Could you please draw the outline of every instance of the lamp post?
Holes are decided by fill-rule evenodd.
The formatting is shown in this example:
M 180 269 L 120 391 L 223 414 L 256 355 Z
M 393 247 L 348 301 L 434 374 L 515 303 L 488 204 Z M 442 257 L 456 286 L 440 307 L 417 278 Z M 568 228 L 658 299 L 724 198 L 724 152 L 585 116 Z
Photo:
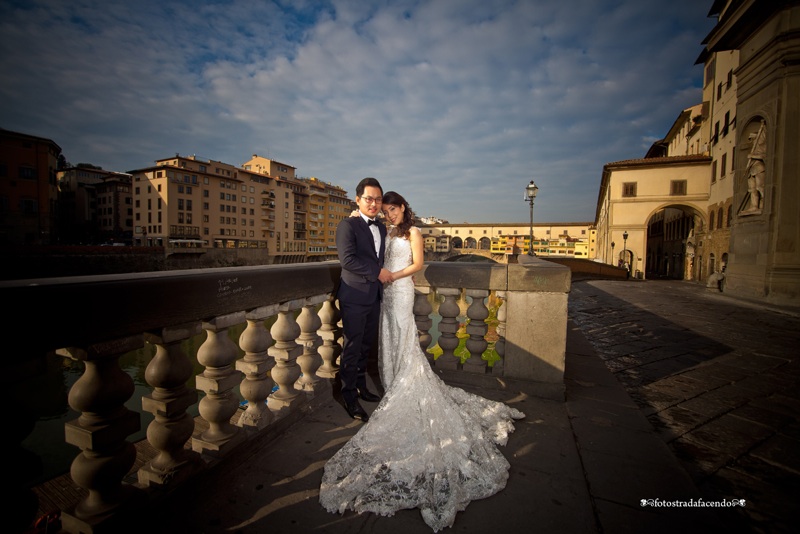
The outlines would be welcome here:
M 627 271 L 627 277 L 630 277 L 630 273 L 632 266 L 628 258 L 627 242 L 628 234 L 626 230 L 623 234 L 623 250 L 625 259 L 625 263 Z
M 538 188 L 535 184 L 533 180 L 526 186 L 525 193 L 525 200 L 529 202 L 530 206 L 530 238 L 528 256 L 534 256 L 533 245 L 534 234 L 533 233 L 533 212 L 534 200 L 538 192 Z
M 614 253 L 615 243 L 613 240 L 610 245 L 611 247 L 611 253 L 612 265 L 614 265 Z
M 625 256 L 625 261 L 628 261 L 627 245 L 626 244 L 628 236 L 628 234 L 626 230 L 623 234 L 623 249 Z

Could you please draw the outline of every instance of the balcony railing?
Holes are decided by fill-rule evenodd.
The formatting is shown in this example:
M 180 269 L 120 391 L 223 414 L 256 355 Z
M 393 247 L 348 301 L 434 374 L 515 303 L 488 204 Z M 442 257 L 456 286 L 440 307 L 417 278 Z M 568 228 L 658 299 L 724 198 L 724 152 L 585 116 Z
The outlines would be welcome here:
M 96 532 L 122 518 L 135 516 L 160 497 L 180 489 L 202 471 L 214 468 L 229 455 L 247 454 L 255 440 L 278 436 L 290 424 L 301 424 L 303 414 L 331 398 L 331 382 L 336 373 L 342 335 L 339 312 L 333 294 L 340 275 L 339 262 L 193 270 L 0 282 L 0 295 L 10 313 L 5 325 L 24 346 L 14 356 L 22 369 L 29 369 L 49 351 L 84 362 L 85 370 L 69 391 L 69 405 L 81 415 L 65 425 L 65 441 L 79 449 L 69 473 L 80 494 L 61 511 L 64 532 Z M 438 343 L 443 355 L 431 363 L 442 376 L 470 382 L 505 376 L 532 381 L 541 396 L 562 400 L 567 308 L 571 272 L 565 267 L 530 257 L 525 265 L 432 262 L 414 276 L 418 295 L 413 308 L 423 349 L 431 345 L 432 307 L 428 294 L 435 293 L 438 304 Z M 135 470 L 137 447 L 126 438 L 140 430 L 140 414 L 125 407 L 135 390 L 131 377 L 119 367 L 119 357 L 148 343 L 157 349 L 144 374 L 151 391 L 141 399 L 142 410 L 155 415 L 147 430 L 147 444 L 153 456 Z M 491 367 L 481 357 L 487 347 L 487 298 L 492 292 L 500 299 L 495 349 L 500 359 Z M 204 371 L 195 376 L 196 389 L 189 387 L 193 366 L 180 343 L 205 331 L 206 337 L 195 356 Z M 22 460 L 25 454 L 21 444 L 34 424 L 24 420 L 7 437 Z M 11 481 L 16 495 L 35 495 L 29 483 L 37 474 L 28 472 Z M 466 317 L 466 360 L 456 356 L 461 317 Z M 244 326 L 236 344 L 228 335 L 229 328 Z M 199 417 L 190 417 L 189 409 L 197 405 Z M 17 415 L 26 412 L 18 406 L 8 405 Z M 270 330 L 264 325 L 268 318 L 276 318 Z M 247 409 L 239 411 L 240 401 L 247 401 Z M 24 506 L 14 512 L 26 514 Z M 199 390 L 205 393 L 198 404 Z

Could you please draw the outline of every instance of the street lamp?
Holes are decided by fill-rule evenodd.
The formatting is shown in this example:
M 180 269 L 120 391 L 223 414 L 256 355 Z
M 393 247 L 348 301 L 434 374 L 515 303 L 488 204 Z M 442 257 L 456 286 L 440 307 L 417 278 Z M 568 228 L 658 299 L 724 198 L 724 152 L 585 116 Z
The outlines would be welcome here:
M 623 249 L 625 256 L 625 261 L 628 261 L 627 244 L 626 246 L 627 239 L 629 234 L 628 234 L 626 230 L 623 234 Z
M 626 230 L 623 234 L 623 249 L 625 261 L 625 265 L 627 270 L 627 277 L 630 277 L 630 273 L 632 268 L 632 266 L 628 259 L 627 240 L 628 234 Z
M 530 206 L 530 238 L 528 256 L 534 256 L 533 247 L 533 241 L 534 237 L 533 230 L 533 212 L 534 200 L 538 192 L 538 188 L 535 184 L 533 180 L 526 186 L 525 193 L 525 200 L 529 202 Z
M 611 252 L 612 266 L 614 263 L 613 264 L 614 259 L 614 253 L 615 243 L 613 240 L 610 245 L 611 247 Z

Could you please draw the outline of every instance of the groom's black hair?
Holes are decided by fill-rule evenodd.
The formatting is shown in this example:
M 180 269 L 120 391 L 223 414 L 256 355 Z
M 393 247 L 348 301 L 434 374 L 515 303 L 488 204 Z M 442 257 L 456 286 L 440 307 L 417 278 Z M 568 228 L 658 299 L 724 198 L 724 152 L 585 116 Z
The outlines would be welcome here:
M 370 177 L 366 177 L 359 182 L 356 189 L 356 196 L 360 198 L 363 194 L 364 190 L 367 186 L 378 187 L 383 195 L 383 190 L 380 184 L 376 178 Z

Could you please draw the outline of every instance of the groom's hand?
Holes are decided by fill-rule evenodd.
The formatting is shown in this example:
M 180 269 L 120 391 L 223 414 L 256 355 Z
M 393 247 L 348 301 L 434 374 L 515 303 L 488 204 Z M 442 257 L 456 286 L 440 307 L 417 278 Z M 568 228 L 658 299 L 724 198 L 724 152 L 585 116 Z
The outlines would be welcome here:
M 384 268 L 382 268 L 379 274 L 378 279 L 384 284 L 393 282 L 394 278 L 391 272 Z

